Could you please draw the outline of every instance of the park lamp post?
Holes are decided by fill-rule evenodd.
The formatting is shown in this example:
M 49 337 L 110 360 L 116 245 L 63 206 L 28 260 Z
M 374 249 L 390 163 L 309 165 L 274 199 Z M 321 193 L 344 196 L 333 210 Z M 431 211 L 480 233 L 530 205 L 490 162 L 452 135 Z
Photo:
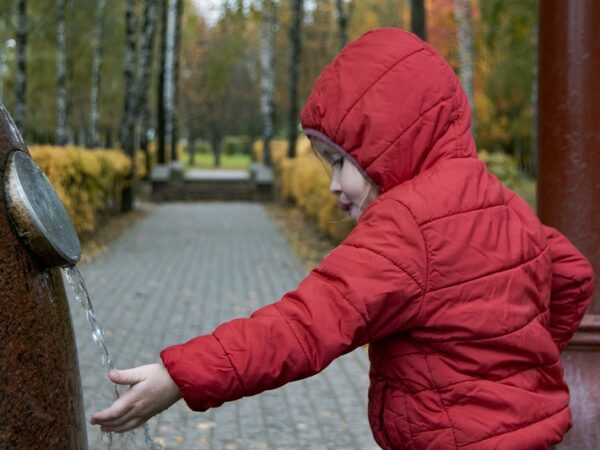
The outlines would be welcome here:
M 11 38 L 5 41 L 2 45 L 0 49 L 0 102 L 2 102 L 4 98 L 4 78 L 7 71 L 7 62 L 8 58 L 7 55 L 9 50 L 15 48 L 16 44 L 15 40 Z

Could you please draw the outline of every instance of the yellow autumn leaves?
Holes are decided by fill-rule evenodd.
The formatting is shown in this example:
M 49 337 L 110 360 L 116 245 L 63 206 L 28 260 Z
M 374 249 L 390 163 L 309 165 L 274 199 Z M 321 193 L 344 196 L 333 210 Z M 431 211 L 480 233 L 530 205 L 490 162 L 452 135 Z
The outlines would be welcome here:
M 126 184 L 131 165 L 130 159 L 118 150 L 87 150 L 80 147 L 70 146 L 63 147 L 47 146 L 33 146 L 29 148 L 31 156 L 48 178 L 68 211 L 79 234 L 90 233 L 96 229 L 98 220 L 109 213 L 119 209 L 121 193 Z M 142 169 L 146 166 L 142 162 L 135 165 L 138 169 Z

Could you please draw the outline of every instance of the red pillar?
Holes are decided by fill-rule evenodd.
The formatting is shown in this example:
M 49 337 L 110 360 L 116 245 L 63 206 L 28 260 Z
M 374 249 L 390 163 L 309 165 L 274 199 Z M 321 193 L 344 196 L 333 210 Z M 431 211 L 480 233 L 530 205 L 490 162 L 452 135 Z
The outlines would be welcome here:
M 600 274 L 600 30 L 600 0 L 544 0 L 539 3 L 539 134 L 538 212 L 543 222 L 560 230 L 586 255 L 593 265 L 596 275 Z M 587 313 L 600 317 L 600 289 L 596 289 L 593 303 Z
M 538 212 L 542 221 L 562 231 L 590 260 L 599 279 L 600 273 L 600 28 L 600 0 L 539 0 L 539 129 Z M 599 353 L 587 350 L 600 350 L 600 285 L 586 316 L 568 351 L 564 352 L 561 358 L 565 367 L 565 376 L 570 388 L 573 427 L 559 447 L 572 448 L 598 448 L 600 440 L 600 360 Z

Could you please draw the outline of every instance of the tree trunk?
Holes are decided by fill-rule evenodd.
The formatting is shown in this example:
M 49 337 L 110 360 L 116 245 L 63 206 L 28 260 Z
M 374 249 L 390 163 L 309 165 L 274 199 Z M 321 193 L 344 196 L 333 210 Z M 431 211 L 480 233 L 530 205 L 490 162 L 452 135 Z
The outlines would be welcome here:
M 148 131 L 151 125 L 150 117 L 150 113 L 147 103 L 142 112 L 140 121 L 140 125 L 141 129 L 139 143 L 140 141 L 140 150 L 144 153 L 145 157 L 145 175 L 144 179 L 149 179 L 152 168 L 152 156 L 149 150 Z
M 125 154 L 131 158 L 131 171 L 128 177 L 127 184 L 123 191 L 121 207 L 123 211 L 133 211 L 134 203 L 135 163 L 135 106 L 136 100 L 135 77 L 136 30 L 136 24 L 134 0 L 127 0 L 125 20 L 126 26 L 126 42 L 124 58 L 124 104 L 120 135 L 121 146 Z
M 15 112 L 14 117 L 15 123 L 22 135 L 24 135 L 26 123 L 26 115 L 27 69 L 27 46 L 28 34 L 27 11 L 27 0 L 17 0 L 17 18 L 16 41 L 16 61 L 15 92 Z
M 67 113 L 66 109 L 67 105 L 66 72 L 66 38 L 65 15 L 65 0 L 56 0 L 57 24 L 57 77 L 56 82 L 57 89 L 56 112 L 56 145 L 63 146 L 67 144 L 68 135 L 67 128 Z
M 261 111 L 263 119 L 263 164 L 266 166 L 271 166 L 271 142 L 274 132 L 274 44 L 276 21 L 276 14 L 274 0 L 263 0 L 261 16 L 261 35 L 260 58 L 261 70 L 262 74 L 261 79 Z
M 146 178 L 150 174 L 152 163 L 149 151 L 147 135 L 150 124 L 150 114 L 148 106 L 148 98 L 151 75 L 151 71 L 153 64 L 153 58 L 154 38 L 156 29 L 158 0 L 144 0 L 143 7 L 142 39 L 141 48 L 138 57 L 137 73 L 138 77 L 135 107 L 134 114 L 134 130 L 139 130 L 140 149 L 144 152 L 146 161 Z M 135 178 L 135 172 L 131 175 Z
M 90 148 L 98 147 L 98 129 L 97 131 L 99 116 L 99 102 L 102 60 L 103 53 L 104 19 L 106 4 L 106 0 L 98 0 L 93 52 L 92 75 L 90 102 L 90 122 L 86 146 Z
M 172 159 L 173 161 L 178 160 L 177 149 L 179 130 L 178 112 L 179 80 L 180 57 L 181 39 L 181 24 L 183 13 L 183 0 L 177 0 L 176 11 L 176 17 L 174 51 L 173 84 L 173 98 L 172 121 L 171 143 Z
M 172 145 L 173 131 L 174 105 L 174 74 L 175 52 L 175 41 L 177 14 L 177 6 L 178 0 L 168 0 L 167 26 L 166 33 L 165 76 L 164 94 L 165 112 L 165 142 Z M 171 157 L 173 161 L 176 158 L 175 149 L 171 148 Z
M 336 0 L 337 12 L 339 29 L 340 47 L 341 49 L 347 44 L 348 40 L 348 23 L 351 17 L 352 9 L 354 4 L 352 0 Z M 347 4 L 347 8 L 343 5 L 346 3 Z
M 104 148 L 110 149 L 113 148 L 113 130 L 111 127 L 107 127 L 105 131 L 105 137 Z
M 195 147 L 196 137 L 194 132 L 194 128 L 193 124 L 189 124 L 188 129 L 188 140 L 187 144 L 188 150 L 188 158 L 189 165 L 190 167 L 194 167 L 195 161 Z
M 287 156 L 293 159 L 296 155 L 296 143 L 298 131 L 298 80 L 301 52 L 301 27 L 303 16 L 303 0 L 293 0 L 292 21 L 292 26 L 290 30 L 291 52 L 290 69 L 289 102 L 290 108 L 289 112 L 288 133 L 288 149 Z
M 536 30 L 533 34 L 533 43 L 535 58 L 535 63 L 533 66 L 531 101 L 531 112 L 532 116 L 530 149 L 531 157 L 531 165 L 529 168 L 529 174 L 534 177 L 536 176 L 538 163 L 538 77 L 539 79 L 538 70 L 539 56 L 538 34 L 539 26 L 536 26 Z
M 134 115 L 133 119 L 136 127 L 143 122 L 142 118 L 147 109 L 148 97 L 153 59 L 154 38 L 156 29 L 157 11 L 157 0 L 143 0 L 143 7 L 142 40 L 140 50 L 138 57 L 136 74 L 137 74 Z
M 411 31 L 424 40 L 428 39 L 427 38 L 426 33 L 426 14 L 424 4 L 424 0 L 411 0 Z
M 166 50 L 167 22 L 168 11 L 167 6 L 168 0 L 160 0 L 161 6 L 161 32 L 160 30 L 161 39 L 159 73 L 157 100 L 157 160 L 158 164 L 165 164 L 167 160 L 165 128 L 165 72 Z
M 472 8 L 470 0 L 455 0 L 455 15 L 458 31 L 458 47 L 460 66 L 460 80 L 469 100 L 472 114 L 472 135 L 476 136 L 475 104 L 474 103 L 474 67 L 473 63 L 474 57 L 472 30 Z
M 214 159 L 214 167 L 218 169 L 221 165 L 221 132 L 212 130 L 214 131 L 211 134 L 211 146 L 213 151 Z M 215 124 L 212 126 L 218 128 L 219 124 Z

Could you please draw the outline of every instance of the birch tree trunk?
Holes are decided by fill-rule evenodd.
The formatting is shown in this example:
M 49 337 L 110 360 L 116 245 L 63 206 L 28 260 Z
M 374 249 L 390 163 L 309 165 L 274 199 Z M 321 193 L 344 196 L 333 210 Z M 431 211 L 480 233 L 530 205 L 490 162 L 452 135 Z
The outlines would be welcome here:
M 161 38 L 160 45 L 160 53 L 159 74 L 157 98 L 157 160 L 158 164 L 165 164 L 167 160 L 165 128 L 166 128 L 165 119 L 165 76 L 166 54 L 167 21 L 168 13 L 168 0 L 159 0 L 161 5 L 161 29 L 160 34 Z
M 472 114 L 472 133 L 475 137 L 476 124 L 475 115 L 474 92 L 474 68 L 473 63 L 474 57 L 472 31 L 472 9 L 470 0 L 455 0 L 455 15 L 458 32 L 458 47 L 460 67 L 460 80 L 468 98 Z
M 427 39 L 426 30 L 426 15 L 424 3 L 424 0 L 411 0 L 411 31 L 425 41 Z
M 57 70 L 56 87 L 57 91 L 56 110 L 56 145 L 63 146 L 67 144 L 68 137 L 67 126 L 67 110 L 66 67 L 66 38 L 65 15 L 65 0 L 56 0 L 57 26 Z
M 266 166 L 271 166 L 271 142 L 274 132 L 274 47 L 276 20 L 275 3 L 271 0 L 263 0 L 262 4 L 261 19 L 261 41 L 260 52 L 261 76 L 261 101 L 260 103 L 263 120 L 263 164 Z
M 166 44 L 165 65 L 164 69 L 165 73 L 164 97 L 165 111 L 165 142 L 171 144 L 172 142 L 174 110 L 174 72 L 175 50 L 175 33 L 177 9 L 177 4 L 178 0 L 168 0 L 167 22 L 166 35 Z M 175 149 L 171 149 L 171 157 L 175 156 Z
M 298 131 L 298 82 L 301 53 L 301 28 L 303 17 L 303 0 L 292 0 L 292 26 L 290 30 L 291 51 L 290 70 L 289 78 L 290 82 L 289 89 L 289 103 L 288 140 L 288 157 L 293 159 L 296 155 L 296 143 Z
M 27 10 L 27 0 L 17 0 L 16 6 L 17 14 L 16 45 L 16 66 L 15 85 L 15 112 L 14 116 L 15 124 L 22 134 L 24 134 L 26 123 L 26 109 L 27 73 L 27 47 L 28 33 Z
M 135 77 L 136 30 L 136 21 L 134 7 L 134 0 L 126 0 L 126 11 L 125 15 L 126 31 L 126 43 L 124 57 L 124 103 L 120 135 L 121 146 L 125 154 L 131 158 L 132 169 L 127 181 L 127 187 L 123 190 L 121 207 L 122 211 L 129 211 L 133 210 L 134 202 L 134 186 L 135 177 L 131 175 L 135 173 L 135 106 L 136 100 Z
M 104 26 L 104 18 L 106 6 L 106 0 L 98 0 L 97 6 L 96 25 L 94 38 L 92 76 L 90 100 L 90 122 L 86 146 L 90 148 L 98 147 L 97 129 L 99 117 L 99 103 L 101 76 L 101 71 L 103 52 Z

